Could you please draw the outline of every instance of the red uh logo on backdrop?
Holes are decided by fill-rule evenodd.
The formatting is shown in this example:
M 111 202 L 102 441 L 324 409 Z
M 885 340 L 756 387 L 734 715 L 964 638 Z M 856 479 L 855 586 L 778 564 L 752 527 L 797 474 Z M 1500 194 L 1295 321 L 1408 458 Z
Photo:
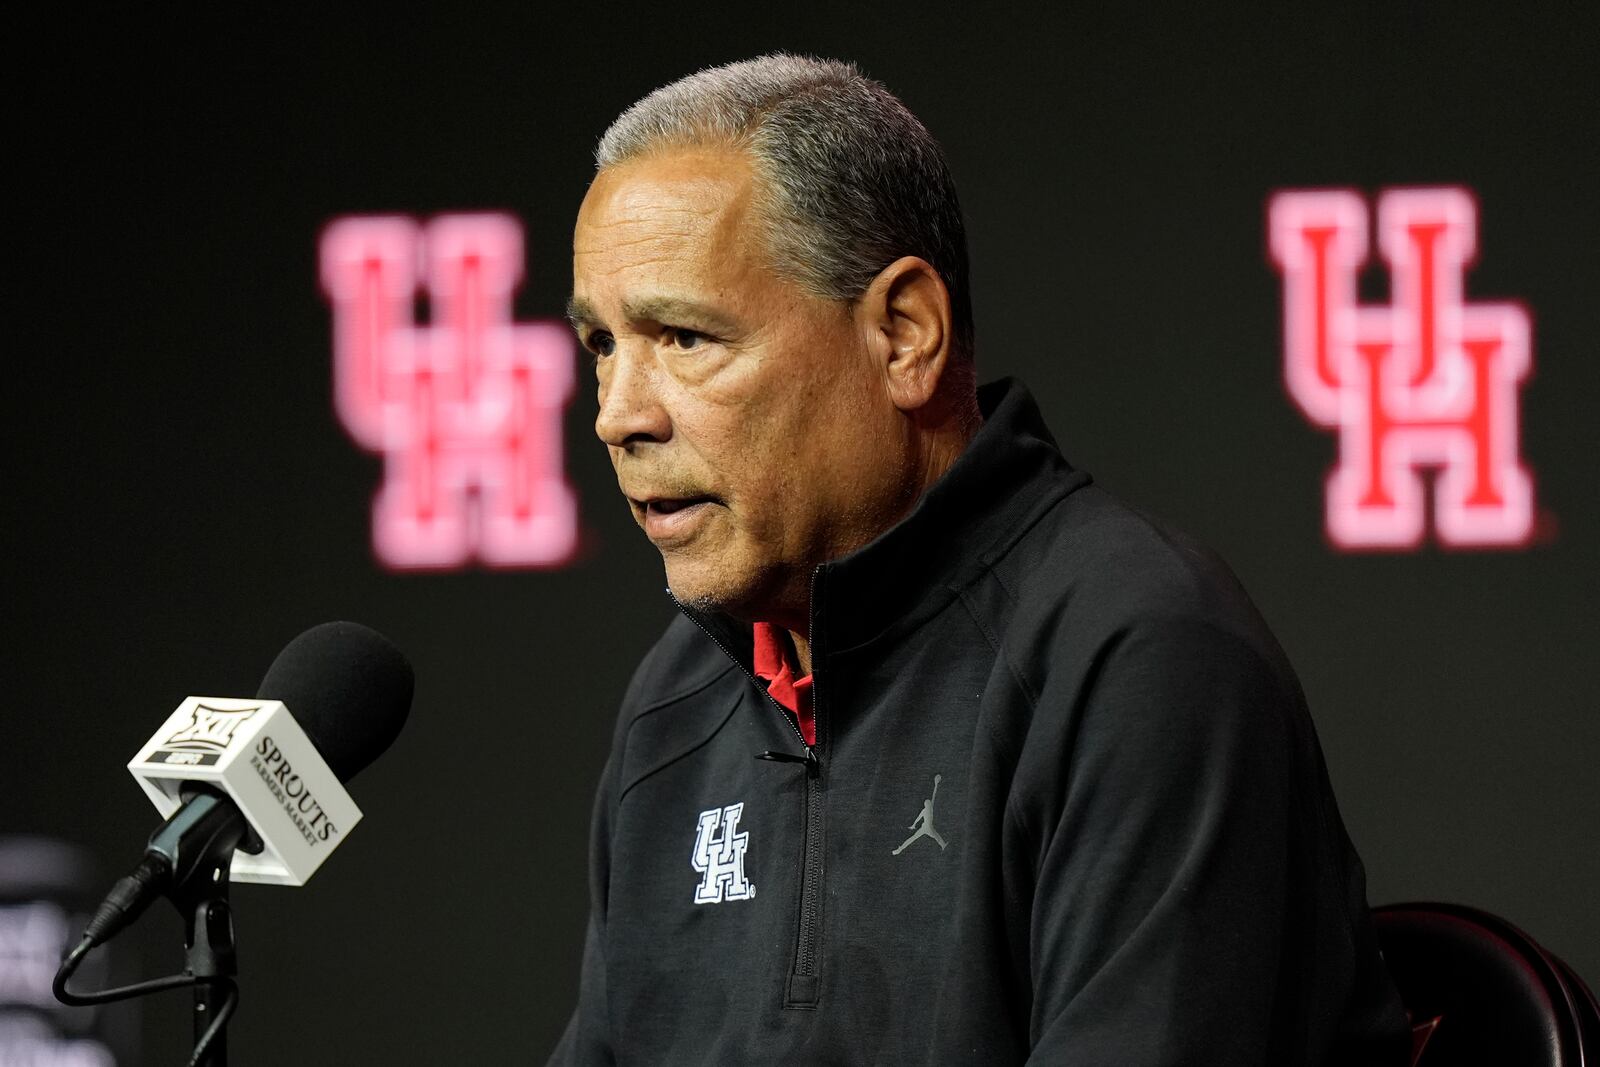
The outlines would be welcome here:
M 1420 543 L 1426 531 L 1426 505 L 1420 467 L 1440 468 L 1433 507 L 1437 537 L 1446 546 L 1524 545 L 1533 531 L 1532 478 L 1519 461 L 1518 389 L 1530 370 L 1528 315 L 1515 303 L 1463 303 L 1462 276 L 1476 252 L 1476 206 L 1469 192 L 1455 188 L 1386 190 L 1378 199 L 1377 244 L 1393 280 L 1389 305 L 1358 304 L 1356 276 L 1368 258 L 1368 213 L 1362 198 L 1349 191 L 1284 192 L 1274 196 L 1269 207 L 1270 249 L 1285 279 L 1285 376 L 1290 394 L 1311 421 L 1338 431 L 1338 461 L 1326 484 L 1327 529 L 1333 543 L 1344 548 L 1410 548 Z
M 357 443 L 385 455 L 385 480 L 373 503 L 373 540 L 380 561 L 397 568 L 449 568 L 475 557 L 491 566 L 550 565 L 570 557 L 576 540 L 576 498 L 564 477 L 561 414 L 573 391 L 573 343 L 569 330 L 553 322 L 513 323 L 510 298 L 521 281 L 523 254 L 520 224 L 508 215 L 442 215 L 422 226 L 407 217 L 352 217 L 331 223 L 321 240 L 321 277 L 335 314 L 335 410 Z M 429 296 L 433 323 L 420 327 L 412 319 L 419 287 Z

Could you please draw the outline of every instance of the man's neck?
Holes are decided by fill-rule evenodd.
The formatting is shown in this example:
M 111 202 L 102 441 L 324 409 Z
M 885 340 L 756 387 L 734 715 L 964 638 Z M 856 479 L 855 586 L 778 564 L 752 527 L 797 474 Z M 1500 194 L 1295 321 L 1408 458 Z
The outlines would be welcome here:
M 809 637 L 792 631 L 788 631 L 795 653 L 798 664 L 798 677 L 802 678 L 811 674 L 811 663 Z
M 893 522 L 898 523 L 913 510 L 923 494 L 953 466 L 981 425 L 982 421 L 980 417 L 966 425 L 948 425 L 940 432 L 927 435 L 923 442 L 923 452 L 916 465 L 919 470 L 919 475 L 901 513 Z M 799 668 L 798 677 L 806 677 L 812 671 L 809 635 L 788 630 Z

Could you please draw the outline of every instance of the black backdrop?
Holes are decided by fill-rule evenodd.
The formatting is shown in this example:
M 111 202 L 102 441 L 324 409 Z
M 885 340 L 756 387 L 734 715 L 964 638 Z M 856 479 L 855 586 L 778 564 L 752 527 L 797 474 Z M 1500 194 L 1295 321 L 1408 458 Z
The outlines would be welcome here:
M 568 238 L 597 135 L 622 107 L 655 86 L 703 65 L 781 48 L 852 58 L 899 93 L 946 145 L 969 217 L 983 378 L 1014 372 L 1031 385 L 1069 456 L 1121 495 L 1205 539 L 1232 561 L 1300 669 L 1373 901 L 1443 897 L 1506 914 L 1590 976 L 1598 976 L 1600 690 L 1593 670 L 1600 519 L 1592 455 L 1599 347 L 1600 23 L 1576 12 L 1468 17 L 1469 5 L 1373 4 L 1135 17 L 1079 7 L 1034 13 L 819 4 L 792 14 L 644 4 L 492 15 L 463 7 L 426 24 L 368 13 L 171 24 L 83 15 L 13 41 L 14 248 L 5 401 L 4 831 L 46 832 L 87 844 L 112 875 L 130 863 L 153 818 L 121 764 L 185 693 L 249 694 L 279 645 L 314 621 L 353 617 L 387 632 L 412 655 L 420 682 L 412 721 L 393 751 L 354 783 L 368 820 L 309 888 L 238 890 L 246 1000 L 234 1028 L 234 1062 L 375 1063 L 501 1062 L 543 1057 L 571 1009 L 585 907 L 585 825 L 615 706 L 634 663 L 670 616 L 658 558 L 616 498 L 586 383 L 567 414 L 568 467 L 580 497 L 585 551 L 564 570 L 395 575 L 374 567 L 367 508 L 382 461 L 353 447 L 331 414 L 329 312 L 317 289 L 316 236 L 327 219 L 349 213 L 505 208 L 524 219 L 530 248 L 519 318 L 557 316 L 569 289 Z M 1264 199 L 1280 187 L 1463 183 L 1480 195 L 1480 262 L 1466 280 L 1468 298 L 1519 298 L 1534 312 L 1534 374 L 1522 395 L 1524 457 L 1536 473 L 1542 535 L 1525 551 L 1335 554 L 1321 534 L 1321 485 L 1335 442 L 1299 417 L 1280 384 L 1280 284 L 1264 253 Z M 187 1037 L 185 1006 L 174 997 L 147 1010 L 149 1061 L 170 1063 Z M 137 932 L 150 970 L 176 963 L 176 921 L 164 916 Z

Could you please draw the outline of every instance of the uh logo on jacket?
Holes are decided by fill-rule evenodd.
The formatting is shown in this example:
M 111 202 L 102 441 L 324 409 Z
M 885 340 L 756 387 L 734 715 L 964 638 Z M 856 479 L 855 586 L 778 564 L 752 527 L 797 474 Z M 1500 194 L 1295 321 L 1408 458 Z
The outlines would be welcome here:
M 722 807 L 708 809 L 699 813 L 689 866 L 702 876 L 694 891 L 693 901 L 697 904 L 710 904 L 755 898 L 756 887 L 745 874 L 745 861 L 750 842 L 750 832 L 739 830 L 739 822 L 744 810 L 744 801 Z M 949 843 L 936 829 L 934 809 L 943 775 L 935 774 L 931 795 L 923 801 L 921 809 L 907 827 L 913 833 L 891 851 L 890 856 L 899 856 L 920 839 L 926 838 L 942 852 Z
M 690 862 L 692 869 L 703 876 L 694 891 L 694 904 L 714 904 L 729 900 L 744 900 L 754 898 L 756 889 L 745 874 L 745 860 L 750 841 L 749 831 L 742 832 L 737 828 L 745 805 L 743 801 L 722 807 L 709 809 L 698 814 L 696 834 Z

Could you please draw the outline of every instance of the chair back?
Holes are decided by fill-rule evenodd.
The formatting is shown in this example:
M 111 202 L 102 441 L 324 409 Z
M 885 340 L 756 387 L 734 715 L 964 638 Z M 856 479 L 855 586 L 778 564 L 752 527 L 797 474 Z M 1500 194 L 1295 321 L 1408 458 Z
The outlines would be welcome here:
M 1418 901 L 1374 908 L 1373 919 L 1383 955 L 1415 1028 L 1414 1065 L 1420 1067 L 1600 1067 L 1600 1017 L 1593 995 L 1572 970 L 1514 925 L 1490 913 L 1461 905 Z

